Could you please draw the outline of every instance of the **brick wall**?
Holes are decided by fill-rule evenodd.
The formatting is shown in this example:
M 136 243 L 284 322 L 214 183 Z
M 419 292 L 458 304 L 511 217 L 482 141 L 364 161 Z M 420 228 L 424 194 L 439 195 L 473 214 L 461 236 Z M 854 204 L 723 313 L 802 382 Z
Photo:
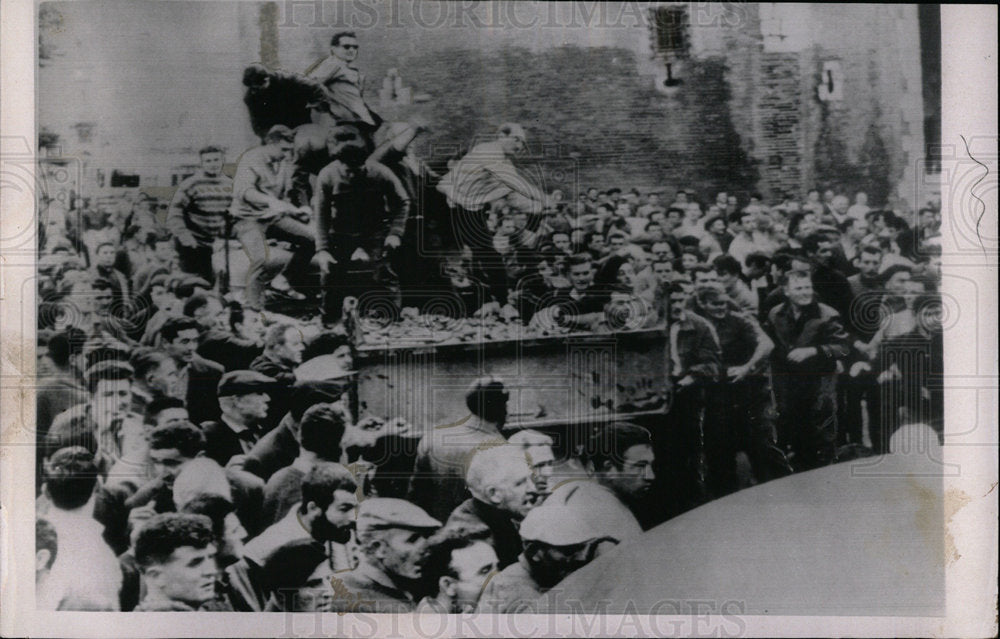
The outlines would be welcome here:
M 439 149 L 453 149 L 480 135 L 490 135 L 500 123 L 510 119 L 526 125 L 532 150 L 559 147 L 559 158 L 552 165 L 564 167 L 571 156 L 577 158 L 580 185 L 660 187 L 690 187 L 708 195 L 720 189 L 751 190 L 756 183 L 756 167 L 741 143 L 729 113 L 730 90 L 725 66 L 718 60 L 695 61 L 685 66 L 684 88 L 674 96 L 663 96 L 653 88 L 652 78 L 638 75 L 635 55 L 627 49 L 562 47 L 535 53 L 519 48 L 505 48 L 491 52 L 463 49 L 426 52 L 407 59 L 399 69 L 409 84 L 440 98 L 427 111 L 433 126 L 432 144 Z

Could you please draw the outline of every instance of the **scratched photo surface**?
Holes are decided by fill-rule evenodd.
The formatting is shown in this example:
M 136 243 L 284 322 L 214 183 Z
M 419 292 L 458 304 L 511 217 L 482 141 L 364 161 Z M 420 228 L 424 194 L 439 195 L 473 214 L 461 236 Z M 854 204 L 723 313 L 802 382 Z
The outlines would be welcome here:
M 945 529 L 943 446 L 954 425 L 944 411 L 943 342 L 957 311 L 942 284 L 942 187 L 969 150 L 942 146 L 941 15 L 938 6 L 633 2 L 96 2 L 38 4 L 37 125 L 36 608 L 48 611 L 159 611 L 712 615 L 718 632 L 740 634 L 747 615 L 939 617 L 945 615 L 945 566 L 956 549 Z

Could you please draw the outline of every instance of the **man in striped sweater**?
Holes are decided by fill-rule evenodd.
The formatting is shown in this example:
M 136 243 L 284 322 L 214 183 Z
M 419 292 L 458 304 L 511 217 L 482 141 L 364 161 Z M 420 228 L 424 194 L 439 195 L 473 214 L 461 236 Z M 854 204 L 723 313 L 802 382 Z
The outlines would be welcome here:
M 215 278 L 212 266 L 213 243 L 215 238 L 224 236 L 226 214 L 232 200 L 233 180 L 221 172 L 225 155 L 219 147 L 207 146 L 199 150 L 201 170 L 181 182 L 170 205 L 166 224 L 176 238 L 176 245 L 181 271 L 197 275 L 214 284 Z

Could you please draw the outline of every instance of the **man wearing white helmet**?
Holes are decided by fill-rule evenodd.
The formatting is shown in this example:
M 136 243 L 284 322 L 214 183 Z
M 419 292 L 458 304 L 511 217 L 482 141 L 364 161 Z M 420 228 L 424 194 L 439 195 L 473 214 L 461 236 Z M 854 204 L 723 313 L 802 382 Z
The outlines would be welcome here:
M 612 547 L 616 542 L 605 537 L 589 526 L 588 522 L 575 509 L 548 503 L 529 512 L 520 526 L 520 535 L 525 548 L 516 563 L 510 565 L 489 581 L 480 599 L 477 612 L 492 613 L 533 613 L 532 603 L 570 574 L 588 563 L 606 548 Z

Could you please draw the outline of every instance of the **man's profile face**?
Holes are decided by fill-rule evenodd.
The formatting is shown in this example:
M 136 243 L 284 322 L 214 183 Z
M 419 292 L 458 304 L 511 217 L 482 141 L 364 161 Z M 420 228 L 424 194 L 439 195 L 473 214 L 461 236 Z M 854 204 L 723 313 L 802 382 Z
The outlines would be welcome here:
M 321 515 L 316 518 L 312 525 L 311 535 L 319 541 L 329 541 L 339 543 L 345 543 L 350 539 L 355 519 L 355 512 L 358 502 L 355 493 L 344 490 L 336 490 L 334 494 L 334 499 Z
M 532 479 L 532 472 L 526 459 L 515 468 L 509 468 L 496 490 L 492 498 L 495 505 L 510 516 L 519 520 L 523 518 L 534 507 L 538 493 L 537 489 Z
M 383 567 L 390 575 L 411 579 L 421 578 L 423 571 L 422 561 L 427 548 L 427 542 L 429 531 L 397 528 L 387 529 L 383 534 L 381 546 L 378 553 Z
M 818 242 L 816 250 L 816 257 L 817 261 L 823 264 L 828 264 L 833 256 L 833 242 L 828 240 Z
M 353 358 L 350 347 L 346 345 L 342 345 L 335 350 L 333 354 L 333 358 L 343 371 L 349 371 L 353 369 Z
M 605 478 L 612 489 L 621 496 L 629 500 L 640 498 L 648 492 L 652 486 L 655 476 L 652 465 L 654 460 L 654 454 L 651 446 L 647 444 L 637 444 L 627 449 L 623 456 L 621 469 L 609 464 L 606 468 Z
M 198 346 L 199 332 L 197 329 L 186 329 L 178 332 L 174 340 L 168 342 L 164 341 L 164 348 L 174 359 L 186 365 L 190 363 Z
M 346 36 L 340 38 L 336 45 L 331 45 L 331 54 L 335 57 L 345 62 L 353 62 L 357 57 L 359 50 L 359 45 L 356 38 L 350 36 Z
M 171 358 L 165 358 L 162 362 L 147 375 L 146 384 L 153 390 L 165 396 L 173 396 L 176 391 L 176 386 L 178 379 L 178 372 L 176 362 Z
M 206 305 L 193 312 L 193 319 L 206 329 L 214 328 L 219 320 L 223 313 L 223 308 L 220 302 L 215 297 L 209 297 Z
M 575 264 L 570 267 L 569 277 L 574 288 L 579 291 L 583 291 L 589 287 L 593 280 L 593 268 L 591 262 L 587 262 L 582 264 Z
M 284 343 L 274 347 L 274 352 L 284 363 L 293 365 L 301 363 L 304 345 L 300 331 L 294 328 L 289 328 L 286 332 L 284 338 Z
M 245 419 L 252 422 L 262 420 L 267 417 L 270 398 L 267 393 L 251 393 L 237 397 L 237 401 L 240 412 Z
M 176 448 L 168 449 L 150 449 L 149 454 L 150 461 L 155 477 L 163 480 L 169 484 L 178 474 L 182 465 L 190 459 L 186 457 Z
M 204 172 L 209 175 L 217 175 L 221 172 L 224 160 L 222 153 L 216 152 L 203 153 L 200 158 L 201 162 L 201 166 Z
M 503 136 L 501 139 L 501 144 L 505 154 L 510 155 L 517 155 L 523 152 L 526 147 L 525 139 L 519 135 L 513 134 L 511 135 Z
M 154 578 L 160 589 L 168 599 L 185 603 L 195 608 L 215 598 L 215 583 L 218 570 L 216 562 L 216 548 L 214 544 L 210 544 L 200 549 L 190 546 L 185 546 L 175 549 L 166 562 L 156 567 L 157 574 Z
M 265 328 L 263 320 L 260 313 L 252 310 L 246 310 L 241 323 L 236 324 L 235 329 L 240 337 L 253 341 L 257 341 L 264 334 Z
M 498 559 L 494 548 L 484 541 L 477 541 L 464 548 L 457 549 L 452 552 L 450 566 L 458 576 L 450 579 L 449 587 L 453 592 L 453 613 L 470 612 L 474 611 L 487 578 L 498 569 Z

